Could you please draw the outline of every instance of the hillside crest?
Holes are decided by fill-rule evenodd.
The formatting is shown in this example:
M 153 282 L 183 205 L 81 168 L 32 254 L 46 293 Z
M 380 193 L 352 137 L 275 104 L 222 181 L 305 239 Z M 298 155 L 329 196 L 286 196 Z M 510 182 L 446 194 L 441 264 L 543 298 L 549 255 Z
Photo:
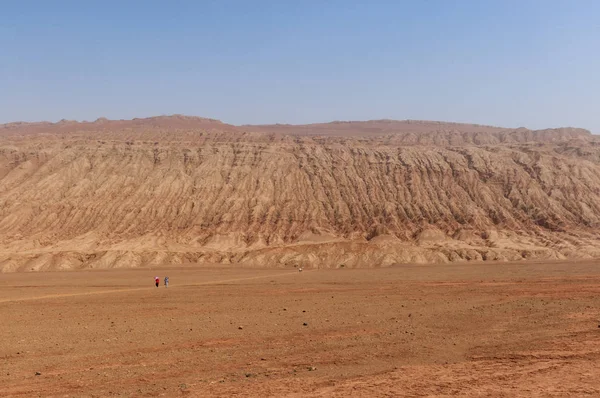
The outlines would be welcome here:
M 586 130 L 569 128 L 533 130 L 421 121 L 398 121 L 338 122 L 308 125 L 235 126 L 212 119 L 175 115 L 125 121 L 99 119 L 94 122 L 13 123 L 0 126 L 0 271 L 152 266 L 187 263 L 232 263 L 249 267 L 366 267 L 413 263 L 491 260 L 586 258 L 600 256 L 600 142 Z

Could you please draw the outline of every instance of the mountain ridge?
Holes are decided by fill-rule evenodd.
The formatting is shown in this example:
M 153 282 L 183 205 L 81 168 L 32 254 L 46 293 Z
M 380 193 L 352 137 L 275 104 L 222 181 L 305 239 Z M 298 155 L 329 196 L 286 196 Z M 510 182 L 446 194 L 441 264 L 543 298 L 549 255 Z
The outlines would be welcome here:
M 271 130 L 276 128 L 295 129 L 317 129 L 329 126 L 340 126 L 357 127 L 373 125 L 382 126 L 389 125 L 396 129 L 411 125 L 422 126 L 439 126 L 443 128 L 460 128 L 481 129 L 481 132 L 485 131 L 504 132 L 510 131 L 531 132 L 554 131 L 567 131 L 576 132 L 586 135 L 592 135 L 590 131 L 586 129 L 566 126 L 553 128 L 534 130 L 523 127 L 515 128 L 509 128 L 489 125 L 428 120 L 415 120 L 411 119 L 399 120 L 390 119 L 356 120 L 337 120 L 321 123 L 297 124 L 284 124 L 280 123 L 270 124 L 249 124 L 233 125 L 217 119 L 179 114 L 167 115 L 128 119 L 108 119 L 102 116 L 93 121 L 79 121 L 62 119 L 55 123 L 46 121 L 30 122 L 19 121 L 0 124 L 0 129 L 23 129 L 41 127 L 47 128 L 68 126 L 72 129 L 79 127 L 96 127 L 100 125 L 112 125 L 118 127 L 130 125 L 141 125 L 146 126 L 150 123 L 164 122 L 168 123 L 168 127 L 179 127 L 177 122 L 186 122 L 192 127 L 201 128 L 210 123 L 242 130 L 247 128 L 252 131 L 263 129 Z
M 600 256 L 598 228 L 600 224 L 600 142 L 586 130 L 570 129 L 527 130 L 478 127 L 445 128 L 450 124 L 383 122 L 336 123 L 342 131 L 316 125 L 291 134 L 288 127 L 249 131 L 211 119 L 175 116 L 112 122 L 101 120 L 83 126 L 71 122 L 0 129 L 0 268 L 1 272 L 41 270 L 147 266 L 188 263 L 231 263 L 249 267 L 366 267 L 410 263 L 497 260 L 587 258 Z M 362 127 L 378 129 L 381 123 L 396 128 L 373 134 Z

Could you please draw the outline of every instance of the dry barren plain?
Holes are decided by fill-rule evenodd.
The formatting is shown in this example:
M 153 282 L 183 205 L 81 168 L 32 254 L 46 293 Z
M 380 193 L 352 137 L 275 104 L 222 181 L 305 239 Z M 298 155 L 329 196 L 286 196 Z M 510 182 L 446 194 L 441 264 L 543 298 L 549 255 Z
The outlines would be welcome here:
M 326 397 L 370 396 L 600 396 L 600 331 L 598 321 L 600 302 L 600 270 L 595 260 L 565 262 L 482 263 L 431 265 L 406 265 L 375 269 L 340 269 L 290 270 L 187 266 L 155 269 L 118 269 L 69 272 L 0 273 L 0 396 L 19 397 L 195 396 Z M 152 286 L 155 276 L 170 275 L 170 288 Z

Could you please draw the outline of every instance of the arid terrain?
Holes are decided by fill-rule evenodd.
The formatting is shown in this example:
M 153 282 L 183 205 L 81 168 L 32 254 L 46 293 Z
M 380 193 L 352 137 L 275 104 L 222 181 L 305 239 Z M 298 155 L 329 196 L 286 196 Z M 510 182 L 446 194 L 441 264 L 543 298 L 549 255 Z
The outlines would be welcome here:
M 469 263 L 394 266 L 376 269 L 324 269 L 304 271 L 191 266 L 154 269 L 120 269 L 67 272 L 5 273 L 0 276 L 0 359 L 0 397 L 217 396 L 282 397 L 415 396 L 507 397 L 600 396 L 600 330 L 598 324 L 600 301 L 600 273 L 596 260 L 563 262 Z M 170 287 L 153 287 L 153 277 L 170 275 Z
M 1 272 L 134 267 L 185 264 L 236 264 L 241 267 L 305 268 L 377 267 L 401 264 L 534 259 L 580 259 L 600 257 L 600 141 L 584 129 L 562 128 L 536 131 L 451 123 L 411 121 L 338 122 L 308 125 L 232 126 L 213 119 L 177 116 L 115 121 L 100 119 L 94 122 L 13 123 L 0 126 L 0 268 Z
M 0 126 L 0 396 L 20 397 L 193 396 L 327 397 L 368 396 L 599 396 L 600 331 L 598 324 L 600 301 L 600 206 L 600 141 L 586 130 L 567 128 L 538 131 L 435 122 L 399 121 L 339 122 L 302 126 L 231 126 L 212 119 L 175 116 L 123 121 L 16 123 Z M 153 277 L 170 276 L 170 287 L 153 287 Z

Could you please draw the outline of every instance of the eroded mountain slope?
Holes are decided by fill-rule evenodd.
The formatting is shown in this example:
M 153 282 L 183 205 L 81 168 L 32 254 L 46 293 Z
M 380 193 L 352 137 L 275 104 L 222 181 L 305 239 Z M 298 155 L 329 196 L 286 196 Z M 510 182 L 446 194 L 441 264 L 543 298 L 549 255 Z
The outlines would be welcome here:
M 94 123 L 14 124 L 0 128 L 0 269 L 4 271 L 154 265 L 193 262 L 238 263 L 245 266 L 369 267 L 409 262 L 543 258 L 587 257 L 600 255 L 597 229 L 600 224 L 600 145 L 586 130 L 562 129 L 533 132 L 478 126 L 415 122 L 364 122 L 337 134 L 322 127 L 258 126 L 229 126 L 213 120 L 177 116 L 130 121 L 98 121 Z M 406 126 L 416 126 L 421 130 L 414 132 Z

